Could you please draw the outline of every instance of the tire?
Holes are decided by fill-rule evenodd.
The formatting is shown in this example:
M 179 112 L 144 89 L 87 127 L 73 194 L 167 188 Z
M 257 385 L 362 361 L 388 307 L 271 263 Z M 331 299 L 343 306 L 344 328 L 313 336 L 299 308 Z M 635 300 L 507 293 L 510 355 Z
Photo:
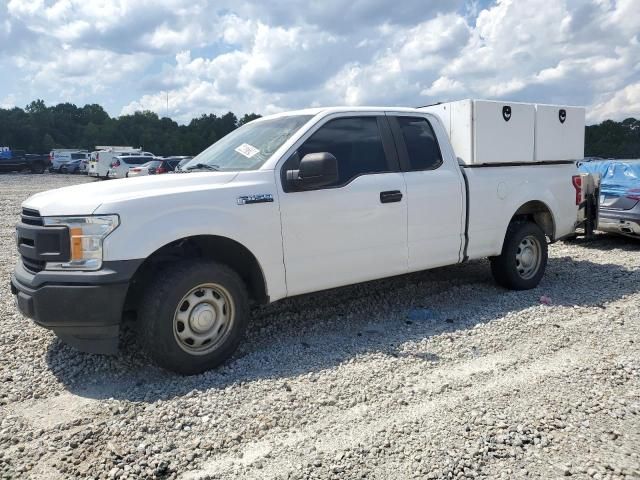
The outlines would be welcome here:
M 548 259 L 548 247 L 544 233 L 536 223 L 522 221 L 510 223 L 507 231 L 501 255 L 490 258 L 492 275 L 497 283 L 506 288 L 514 290 L 525 290 L 535 288 L 541 280 L 544 274 Z
M 45 165 L 41 162 L 34 162 L 31 166 L 31 172 L 34 173 L 39 174 L 43 174 L 45 170 Z
M 187 375 L 200 373 L 220 365 L 234 353 L 244 335 L 249 318 L 249 305 L 246 287 L 238 274 L 225 265 L 205 260 L 191 260 L 178 263 L 166 268 L 146 287 L 138 309 L 139 315 L 138 336 L 140 344 L 156 364 L 168 370 Z

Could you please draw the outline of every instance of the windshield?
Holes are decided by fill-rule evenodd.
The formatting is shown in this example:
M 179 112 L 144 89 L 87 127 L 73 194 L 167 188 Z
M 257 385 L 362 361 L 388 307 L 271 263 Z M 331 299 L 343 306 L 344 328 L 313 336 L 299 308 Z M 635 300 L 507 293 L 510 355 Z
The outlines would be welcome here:
M 181 170 L 205 169 L 225 171 L 254 170 L 260 168 L 283 143 L 287 140 L 313 116 L 309 115 L 293 115 L 249 123 L 235 130 L 224 137 L 195 157 L 186 164 L 180 166 Z

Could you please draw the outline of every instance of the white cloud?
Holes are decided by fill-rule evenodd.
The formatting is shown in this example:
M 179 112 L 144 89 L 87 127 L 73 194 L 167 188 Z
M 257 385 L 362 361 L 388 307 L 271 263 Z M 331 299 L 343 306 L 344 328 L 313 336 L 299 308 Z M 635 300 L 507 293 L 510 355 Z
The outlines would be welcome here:
M 596 104 L 589 110 L 588 115 L 589 119 L 596 121 L 603 119 L 607 119 L 622 120 L 629 117 L 638 117 L 640 110 L 640 82 L 627 86 L 611 95 L 605 100 Z
M 16 99 L 15 95 L 11 94 L 9 94 L 0 100 L 0 108 L 5 109 L 10 109 L 16 106 Z
M 435 80 L 429 88 L 425 89 L 420 93 L 423 95 L 432 96 L 432 97 L 444 95 L 453 95 L 458 94 L 464 92 L 464 87 L 462 83 L 456 80 L 453 80 L 445 76 L 442 76 Z
M 588 105 L 591 122 L 610 116 L 640 116 L 640 107 L 633 100 L 640 77 L 640 18 L 637 0 L 498 0 L 484 8 L 476 0 L 437 1 L 407 0 L 390 5 L 387 0 L 311 0 L 303 6 L 292 0 L 257 1 L 251 0 L 11 0 L 0 5 L 0 67 L 16 69 L 13 78 L 0 78 L 0 89 L 23 104 L 41 96 L 54 101 L 90 101 L 108 104 L 113 114 L 149 109 L 165 114 L 167 91 L 170 95 L 169 114 L 182 122 L 205 112 L 265 113 L 313 105 L 340 104 L 385 104 L 416 105 L 431 101 L 470 97 L 508 98 L 514 100 Z

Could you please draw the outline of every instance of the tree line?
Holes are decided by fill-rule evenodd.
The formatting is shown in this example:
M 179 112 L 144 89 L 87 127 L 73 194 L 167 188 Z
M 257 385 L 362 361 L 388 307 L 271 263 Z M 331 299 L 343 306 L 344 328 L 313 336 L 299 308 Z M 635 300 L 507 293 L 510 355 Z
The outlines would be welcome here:
M 81 108 L 69 102 L 47 107 L 43 100 L 35 100 L 24 108 L 0 109 L 0 145 L 35 153 L 45 153 L 55 148 L 79 148 L 91 150 L 97 145 L 124 145 L 141 147 L 158 155 L 195 155 L 242 124 L 260 117 L 254 113 L 246 114 L 239 118 L 231 111 L 223 115 L 205 114 L 192 120 L 186 125 L 180 125 L 169 118 L 161 118 L 154 112 L 146 111 L 112 118 L 99 104 L 87 104 Z M 585 127 L 585 156 L 609 158 L 640 158 L 640 120 L 629 118 L 621 122 L 606 120 L 599 124 Z
M 617 158 L 621 159 L 636 158 L 640 158 L 640 120 L 633 118 L 628 118 L 620 122 L 606 120 L 599 124 L 586 127 L 585 138 L 585 157 Z
M 46 153 L 55 148 L 79 148 L 91 151 L 98 145 L 118 145 L 139 147 L 158 155 L 195 155 L 239 126 L 260 116 L 252 113 L 246 114 L 239 119 L 231 111 L 223 115 L 206 114 L 192 120 L 186 125 L 180 125 L 169 118 L 160 118 L 155 112 L 145 111 L 113 118 L 98 104 L 88 104 L 82 107 L 69 103 L 63 103 L 53 106 L 46 106 L 43 100 L 35 100 L 24 108 L 0 109 L 0 146 L 25 150 L 30 153 Z

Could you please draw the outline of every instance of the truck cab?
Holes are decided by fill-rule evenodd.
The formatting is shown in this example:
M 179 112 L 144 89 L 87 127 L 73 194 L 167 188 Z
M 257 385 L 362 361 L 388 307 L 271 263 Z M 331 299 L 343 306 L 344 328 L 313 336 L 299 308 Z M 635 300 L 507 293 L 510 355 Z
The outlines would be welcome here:
M 510 289 L 533 289 L 544 276 L 548 243 L 574 234 L 587 220 L 582 179 L 572 160 L 516 162 L 486 166 L 461 164 L 440 116 L 420 109 L 377 107 L 336 107 L 289 112 L 255 120 L 230 133 L 186 164 L 180 174 L 142 177 L 69 187 L 36 195 L 23 203 L 23 214 L 17 230 L 20 258 L 11 282 L 22 312 L 81 350 L 104 353 L 116 351 L 122 311 L 136 312 L 140 342 L 156 362 L 165 368 L 188 374 L 201 372 L 225 361 L 238 346 L 247 324 L 251 306 L 305 293 L 487 257 L 498 284 Z

